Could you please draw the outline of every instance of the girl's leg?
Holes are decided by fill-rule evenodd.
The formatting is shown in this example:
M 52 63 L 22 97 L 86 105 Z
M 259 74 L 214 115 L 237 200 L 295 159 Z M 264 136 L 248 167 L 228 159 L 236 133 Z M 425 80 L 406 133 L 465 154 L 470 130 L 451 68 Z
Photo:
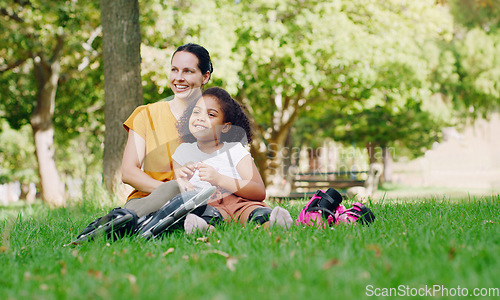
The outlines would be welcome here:
M 129 200 L 123 207 L 136 213 L 139 218 L 150 213 L 158 210 L 166 203 L 175 196 L 181 192 L 179 186 L 177 182 L 173 180 L 165 182 L 161 185 L 150 194 L 143 198 L 138 198 Z
M 253 205 L 248 205 L 237 214 L 236 220 L 243 225 L 244 225 L 250 221 L 255 220 L 259 220 L 258 222 L 262 224 L 269 220 L 270 212 L 271 214 L 271 209 L 266 205 L 262 203 L 257 203 Z
M 270 225 L 271 227 L 275 226 L 279 226 L 283 228 L 288 229 L 293 225 L 293 220 L 291 217 L 290 213 L 285 209 L 281 207 L 277 206 L 272 211 L 270 215 Z
M 186 217 L 185 221 L 184 222 L 184 228 L 186 232 L 188 235 L 198 231 L 202 233 L 205 233 L 211 226 L 213 229 L 213 226 L 208 224 L 204 219 L 192 213 L 189 213 Z
M 184 228 L 187 234 L 190 234 L 197 231 L 204 233 L 208 230 L 214 228 L 213 225 L 223 222 L 228 215 L 224 210 L 219 211 L 217 208 L 207 205 L 207 206 L 199 208 L 188 214 L 184 222 Z
M 208 204 L 211 205 L 218 209 L 222 214 L 225 220 L 229 221 L 232 220 L 238 222 L 243 225 L 247 224 L 249 221 L 254 221 L 265 226 L 271 225 L 272 226 L 276 225 L 287 228 L 290 228 L 293 222 L 289 213 L 287 210 L 280 207 L 277 207 L 273 210 L 263 202 L 253 201 L 231 194 L 217 193 Z
M 251 205 L 250 207 L 246 208 L 239 217 L 239 222 L 243 224 L 254 221 L 264 226 L 278 226 L 287 229 L 292 227 L 293 221 L 291 217 L 289 212 L 285 209 L 278 206 L 271 210 L 269 207 L 265 206 L 256 207 Z

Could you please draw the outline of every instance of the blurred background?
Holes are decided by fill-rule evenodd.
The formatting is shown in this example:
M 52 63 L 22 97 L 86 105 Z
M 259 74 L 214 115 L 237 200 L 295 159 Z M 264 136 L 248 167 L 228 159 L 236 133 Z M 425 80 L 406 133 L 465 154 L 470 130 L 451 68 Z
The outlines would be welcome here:
M 427 1 L 368 0 L 334 1 L 278 0 L 227 1 L 197 0 L 176 1 L 172 0 L 122 1 L 115 3 L 133 2 L 141 35 L 129 37 L 140 45 L 140 62 L 141 93 L 129 103 L 124 103 L 125 115 L 130 114 L 137 105 L 159 101 L 171 96 L 168 80 L 171 54 L 178 46 L 190 42 L 201 44 L 209 50 L 214 64 L 211 86 L 220 86 L 228 90 L 236 100 L 245 105 L 254 122 L 255 139 L 250 148 L 267 185 L 269 196 L 286 196 L 296 191 L 297 176 L 327 176 L 329 183 L 351 181 L 366 188 L 372 166 L 381 165 L 371 196 L 401 196 L 427 193 L 455 193 L 490 194 L 500 191 L 500 30 L 500 0 L 447 0 Z M 100 19 L 113 4 L 101 7 L 99 1 L 0 0 L 0 205 L 25 201 L 60 205 L 70 201 L 80 201 L 88 194 L 117 193 L 106 167 L 112 159 L 121 160 L 122 145 L 115 145 L 114 158 L 103 155 L 108 145 L 104 133 L 126 139 L 126 130 L 111 130 L 104 109 L 114 109 L 118 104 L 105 101 L 103 50 L 103 28 Z M 50 196 L 40 192 L 56 185 L 58 204 Z M 120 127 L 124 119 L 118 117 L 112 120 Z

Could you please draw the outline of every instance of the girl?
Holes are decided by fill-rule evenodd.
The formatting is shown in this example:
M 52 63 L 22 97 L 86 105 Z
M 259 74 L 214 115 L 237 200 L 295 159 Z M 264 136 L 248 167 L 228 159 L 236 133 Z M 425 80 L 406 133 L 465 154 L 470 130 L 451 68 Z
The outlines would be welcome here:
M 216 87 L 205 90 L 198 101 L 188 107 L 177 125 L 182 142 L 173 155 L 175 178 L 182 190 L 201 190 L 211 185 L 217 187 L 217 191 L 207 203 L 214 209 L 226 220 L 234 220 L 243 224 L 251 220 L 262 224 L 270 221 L 271 225 L 277 224 L 283 227 L 288 227 L 292 224 L 292 220 L 287 210 L 277 207 L 272 211 L 263 201 L 266 195 L 265 186 L 249 152 L 243 147 L 251 141 L 252 136 L 250 123 L 241 106 L 223 89 Z M 209 227 L 205 220 L 190 213 L 185 220 L 185 229 L 189 233 L 195 230 L 205 230 Z

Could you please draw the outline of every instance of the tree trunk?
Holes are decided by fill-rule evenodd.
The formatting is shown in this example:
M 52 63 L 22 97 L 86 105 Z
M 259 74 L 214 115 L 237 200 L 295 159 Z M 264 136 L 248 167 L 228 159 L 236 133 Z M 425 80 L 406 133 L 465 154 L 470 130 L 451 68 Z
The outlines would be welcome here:
M 269 128 L 265 128 L 256 123 L 254 118 L 250 118 L 253 123 L 252 125 L 255 129 L 254 139 L 251 145 L 251 152 L 258 169 L 266 185 L 268 196 L 281 196 L 288 193 L 288 188 L 285 188 L 286 182 L 286 178 L 285 173 L 287 169 L 284 165 L 283 154 L 290 150 L 285 148 L 285 144 L 291 128 L 298 117 L 301 107 L 299 101 L 304 95 L 302 93 L 293 99 L 287 98 L 283 99 L 282 93 L 277 92 L 273 99 L 270 100 L 273 106 Z M 251 116 L 254 115 L 250 102 L 243 91 L 240 101 L 245 106 L 247 114 Z
M 289 132 L 289 127 L 285 126 L 280 126 L 279 129 L 273 132 L 272 137 L 265 142 L 262 138 L 255 139 L 251 146 L 251 152 L 258 169 L 266 185 L 268 196 L 281 196 L 289 194 L 289 188 L 285 187 L 286 183 L 286 170 L 283 157 L 286 139 Z
M 283 159 L 281 153 L 284 145 L 284 141 L 274 140 L 269 140 L 267 146 L 263 139 L 259 139 L 254 141 L 251 145 L 251 152 L 255 163 L 266 185 L 268 196 L 282 196 L 288 192 L 284 189 L 285 175 L 283 165 Z
M 30 121 L 32 128 L 34 137 L 35 149 L 38 165 L 38 170 L 41 186 L 41 195 L 42 201 L 52 207 L 65 205 L 64 194 L 64 188 L 61 182 L 56 166 L 54 158 L 54 131 L 52 119 L 54 113 L 56 92 L 60 73 L 60 67 L 59 56 L 64 43 L 64 36 L 57 36 L 58 43 L 50 60 L 46 59 L 42 54 L 38 55 L 33 58 L 34 64 L 34 72 L 38 87 L 37 96 L 37 104 Z
M 366 148 L 368 153 L 369 159 L 369 163 L 370 165 L 377 162 L 377 156 L 375 144 L 374 144 L 370 142 L 366 144 Z
M 267 182 L 267 175 L 265 171 L 266 169 L 267 171 L 267 148 L 263 140 L 261 139 L 254 139 L 250 145 L 250 151 L 258 170 L 261 175 L 262 178 L 265 183 Z
M 383 181 L 386 182 L 392 182 L 393 168 L 393 159 L 391 151 L 391 148 L 387 147 L 383 147 L 383 167 L 384 165 L 383 172 Z
M 117 0 L 113 1 L 101 0 L 101 18 L 103 29 L 103 48 L 105 103 L 105 136 L 103 162 L 104 181 L 107 189 L 121 198 L 127 193 L 128 188 L 122 183 L 121 174 L 121 165 L 123 153 L 127 138 L 126 132 L 123 128 L 122 124 L 135 108 L 143 102 L 140 68 L 141 59 L 140 54 L 140 48 L 141 40 L 139 20 L 139 7 L 138 0 Z

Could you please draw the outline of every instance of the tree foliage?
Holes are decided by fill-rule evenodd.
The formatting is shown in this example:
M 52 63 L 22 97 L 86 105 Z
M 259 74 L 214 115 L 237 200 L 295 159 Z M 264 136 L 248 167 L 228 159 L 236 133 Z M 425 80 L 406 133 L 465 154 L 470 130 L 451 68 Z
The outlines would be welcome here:
M 91 114 L 97 110 L 95 104 L 103 93 L 99 89 L 102 71 L 99 72 L 100 64 L 97 59 L 98 55 L 99 40 L 95 34 L 99 27 L 99 15 L 95 1 L 62 1 L 26 0 L 0 4 L 0 14 L 2 22 L 0 29 L 0 80 L 2 81 L 0 99 L 3 116 L 14 129 L 28 123 L 34 108 L 37 87 L 33 74 L 33 60 L 36 56 L 42 59 L 50 59 L 51 52 L 56 46 L 58 36 L 64 37 L 64 42 L 60 87 L 55 115 L 60 116 L 54 119 L 58 133 L 55 137 L 61 137 L 57 142 L 63 142 L 74 137 L 88 121 L 96 116 L 83 116 L 89 113 L 88 107 Z M 73 118 L 64 118 L 70 113 Z
M 339 78 L 338 85 L 342 90 L 337 97 L 330 97 L 319 106 L 311 107 L 309 111 L 304 111 L 294 130 L 294 139 L 298 144 L 309 143 L 320 144 L 321 139 L 330 138 L 363 147 L 368 144 L 384 147 L 397 145 L 408 149 L 415 154 L 422 153 L 421 148 L 428 148 L 439 136 L 440 128 L 449 123 L 450 108 L 437 97 L 430 97 L 433 93 L 432 75 L 434 70 L 440 62 L 440 46 L 451 40 L 453 28 L 451 17 L 440 7 L 431 2 L 377 2 L 362 6 L 363 1 L 346 3 L 342 11 L 357 29 L 362 39 L 349 47 L 351 51 L 357 52 L 359 60 L 347 68 L 347 73 Z
M 238 18 L 234 11 L 234 2 L 228 1 L 208 1 L 190 0 L 181 2 L 173 0 L 162 1 L 155 0 L 146 5 L 141 6 L 141 25 L 144 38 L 141 51 L 142 61 L 142 73 L 144 80 L 144 99 L 146 103 L 153 102 L 171 95 L 169 87 L 168 76 L 170 72 L 170 57 L 177 47 L 190 42 L 202 45 L 209 50 L 214 66 L 214 71 L 210 84 L 224 87 L 234 94 L 236 90 L 238 79 L 236 75 L 241 65 L 242 57 L 233 54 L 232 50 L 236 41 L 236 34 L 234 30 L 234 24 L 238 22 Z
M 1 53 L 0 64 L 1 77 L 0 104 L 1 116 L 8 121 L 11 127 L 18 129 L 31 122 L 35 139 L 39 130 L 50 132 L 45 138 L 44 146 L 36 151 L 40 174 L 42 174 L 41 162 L 46 166 L 50 163 L 47 159 L 55 149 L 58 162 L 68 152 L 68 148 L 53 147 L 51 127 L 55 124 L 55 140 L 57 144 L 69 145 L 72 138 L 87 132 L 83 128 L 97 119 L 94 115 L 88 116 L 88 108 L 97 107 L 91 102 L 96 100 L 95 94 L 99 85 L 95 80 L 100 75 L 88 76 L 100 66 L 94 62 L 98 54 L 93 43 L 98 34 L 99 23 L 93 2 L 31 0 L 33 1 L 16 1 L 0 4 L 0 16 L 2 23 L 0 34 Z M 58 175 L 46 179 L 42 183 L 58 182 Z M 58 88 L 69 82 L 67 91 L 63 88 L 59 89 L 60 94 L 56 93 Z M 40 153 L 48 153 L 47 157 L 42 158 Z M 75 172 L 69 168 L 69 173 Z M 51 86 L 45 85 L 50 81 Z
M 370 143 L 382 146 L 399 146 L 417 155 L 439 137 L 441 127 L 460 122 L 462 117 L 486 115 L 500 107 L 500 83 L 499 0 L 402 1 L 356 0 L 311 1 L 293 0 L 216 1 L 212 0 L 155 0 L 140 3 L 142 70 L 144 103 L 154 102 L 171 95 L 168 81 L 171 53 L 180 45 L 190 42 L 200 43 L 210 51 L 215 68 L 210 85 L 220 85 L 246 106 L 254 121 L 257 132 L 253 152 L 262 172 L 280 168 L 279 148 L 284 146 L 290 134 L 295 145 L 319 145 L 325 137 L 361 146 Z M 97 1 L 16 0 L 0 5 L 0 116 L 14 129 L 24 128 L 34 110 L 38 87 L 33 74 L 35 57 L 46 58 L 56 46 L 58 37 L 64 37 L 64 43 L 54 117 L 57 166 L 72 176 L 83 176 L 87 172 L 100 171 L 104 126 L 103 70 L 101 60 L 102 42 Z M 85 157 L 85 169 L 79 156 Z
M 488 34 L 481 30 L 476 28 L 469 31 L 463 32 L 454 38 L 452 42 L 446 46 L 445 50 L 440 54 L 440 62 L 434 73 L 436 91 L 440 92 L 447 96 L 453 104 L 455 110 L 465 117 L 469 116 L 474 118 L 480 115 L 487 117 L 489 113 L 497 110 L 500 105 L 500 35 Z
M 2 141 L 0 144 L 0 184 L 2 184 L 17 180 L 25 183 L 34 182 L 38 182 L 36 171 L 31 167 L 36 164 L 36 159 L 34 153 L 34 146 L 30 139 L 29 126 L 24 126 L 17 130 L 12 129 L 6 121 L 0 118 L 0 140 Z
M 473 28 L 478 27 L 488 32 L 491 31 L 498 31 L 500 28 L 500 1 L 496 0 L 449 0 L 449 4 L 456 21 L 468 28 Z

